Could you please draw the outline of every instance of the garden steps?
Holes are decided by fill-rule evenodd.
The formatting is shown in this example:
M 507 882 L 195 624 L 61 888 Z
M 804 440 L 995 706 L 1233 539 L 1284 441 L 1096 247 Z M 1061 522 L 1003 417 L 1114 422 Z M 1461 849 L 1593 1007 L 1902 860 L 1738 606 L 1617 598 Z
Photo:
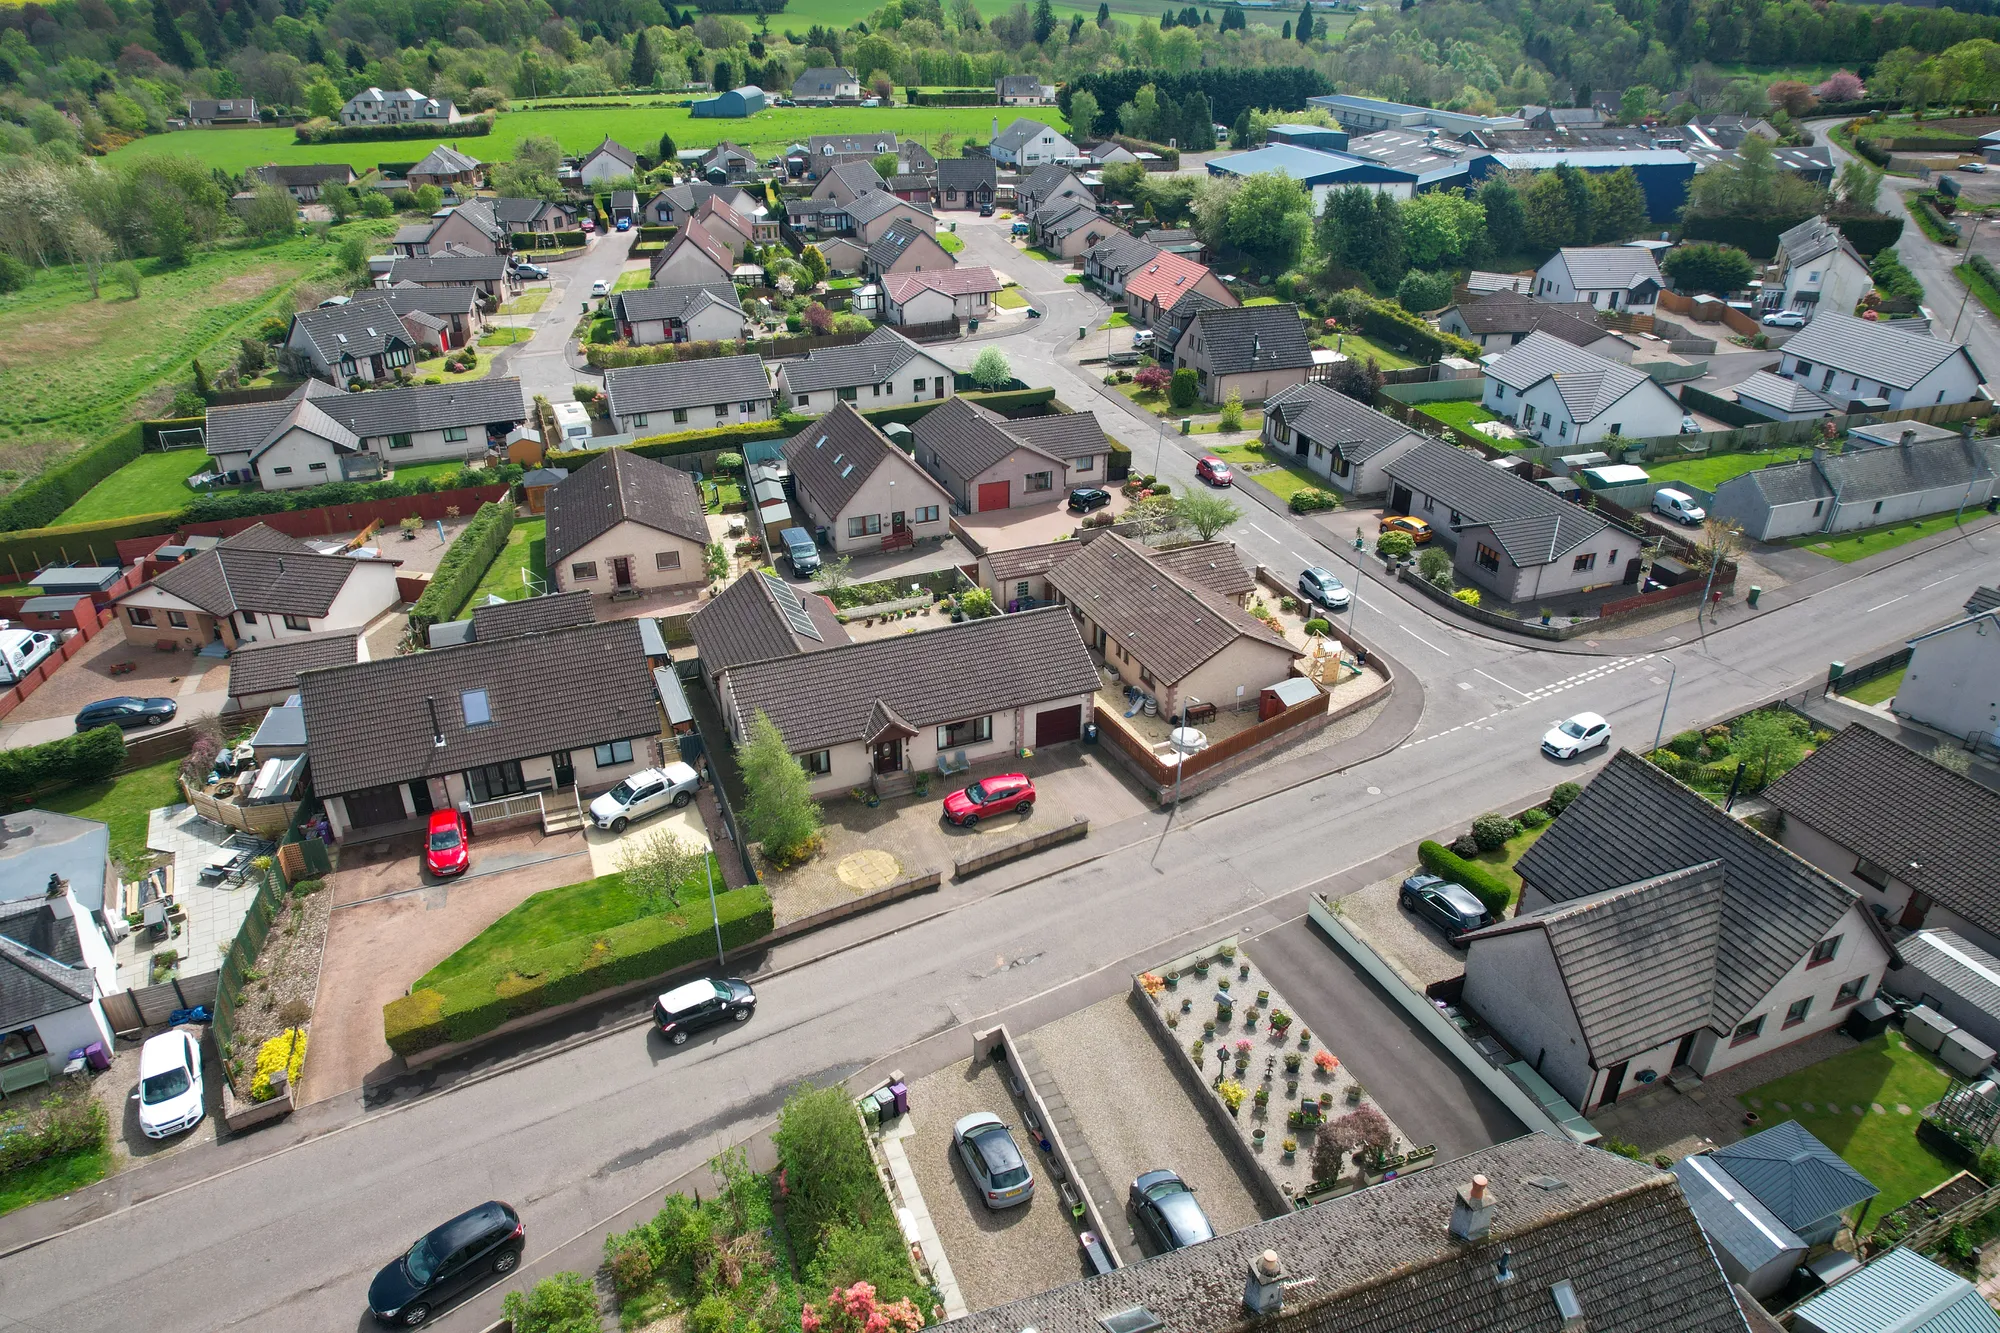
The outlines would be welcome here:
M 573 790 L 568 801 L 558 796 L 551 801 L 552 792 L 543 795 L 543 827 L 545 836 L 552 836 L 563 833 L 584 830 L 588 821 Z

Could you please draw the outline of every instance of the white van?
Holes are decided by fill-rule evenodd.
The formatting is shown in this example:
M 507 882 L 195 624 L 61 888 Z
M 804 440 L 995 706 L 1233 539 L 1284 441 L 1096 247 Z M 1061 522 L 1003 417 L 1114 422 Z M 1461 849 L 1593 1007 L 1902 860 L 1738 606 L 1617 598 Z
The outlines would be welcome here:
M 575 402 L 554 404 L 554 408 L 560 440 L 563 448 L 585 448 L 592 431 L 589 413 L 583 404 Z
M 19 680 L 57 649 L 57 639 L 48 633 L 9 628 L 0 628 L 0 683 L 11 684 Z
M 1661 488 L 1654 493 L 1652 507 L 1657 513 L 1688 525 L 1699 524 L 1705 520 L 1705 510 L 1695 502 L 1691 496 L 1673 489 Z

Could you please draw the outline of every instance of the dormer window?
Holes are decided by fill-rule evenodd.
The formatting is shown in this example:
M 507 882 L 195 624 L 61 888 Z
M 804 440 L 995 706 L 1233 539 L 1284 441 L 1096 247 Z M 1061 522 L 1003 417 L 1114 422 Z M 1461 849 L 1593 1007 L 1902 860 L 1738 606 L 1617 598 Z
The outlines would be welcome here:
M 491 724 L 492 718 L 487 691 L 483 688 L 462 691 L 461 702 L 466 727 L 475 727 Z

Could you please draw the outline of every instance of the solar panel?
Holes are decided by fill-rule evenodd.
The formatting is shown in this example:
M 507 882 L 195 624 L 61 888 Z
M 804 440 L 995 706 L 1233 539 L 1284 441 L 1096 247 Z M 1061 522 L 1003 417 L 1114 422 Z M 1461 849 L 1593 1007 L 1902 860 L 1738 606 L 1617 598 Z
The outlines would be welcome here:
M 806 607 L 797 592 L 775 575 L 760 571 L 760 576 L 764 581 L 767 591 L 786 618 L 793 632 L 816 641 L 823 641 L 823 636 L 814 624 Z

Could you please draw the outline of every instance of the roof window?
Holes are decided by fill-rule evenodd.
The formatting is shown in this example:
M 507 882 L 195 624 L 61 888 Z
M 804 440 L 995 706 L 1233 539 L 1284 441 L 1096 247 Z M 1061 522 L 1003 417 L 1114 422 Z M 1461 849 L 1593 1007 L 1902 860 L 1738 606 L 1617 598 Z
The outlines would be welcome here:
M 462 691 L 461 702 L 466 726 L 473 727 L 491 724 L 492 718 L 487 690 L 483 688 Z

